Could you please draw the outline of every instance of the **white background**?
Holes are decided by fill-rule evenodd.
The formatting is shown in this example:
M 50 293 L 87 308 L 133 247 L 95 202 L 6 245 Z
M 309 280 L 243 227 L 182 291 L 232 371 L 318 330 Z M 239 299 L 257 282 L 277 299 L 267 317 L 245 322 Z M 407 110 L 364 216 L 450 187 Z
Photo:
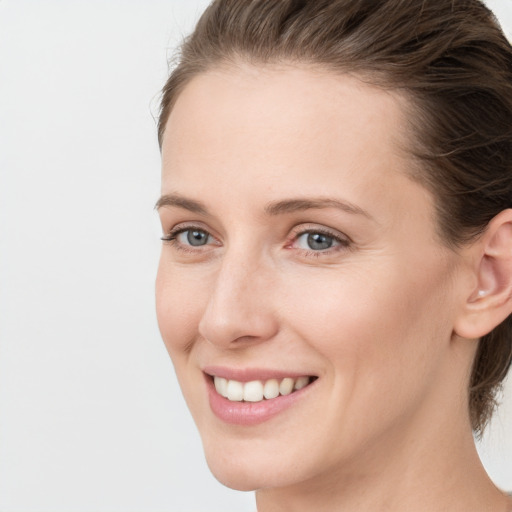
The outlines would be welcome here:
M 158 259 L 160 230 L 153 206 L 159 194 L 159 156 L 154 118 L 159 91 L 167 75 L 167 56 L 206 5 L 206 0 L 46 0 L 0 0 L 0 512 L 66 512 L 253 511 L 253 495 L 227 490 L 211 477 L 204 462 L 200 442 L 185 406 L 157 328 L 154 311 L 153 284 Z M 512 381 L 498 415 L 480 448 L 486 466 L 497 484 L 512 491 Z M 510 38 L 512 30 L 512 0 L 491 1 Z

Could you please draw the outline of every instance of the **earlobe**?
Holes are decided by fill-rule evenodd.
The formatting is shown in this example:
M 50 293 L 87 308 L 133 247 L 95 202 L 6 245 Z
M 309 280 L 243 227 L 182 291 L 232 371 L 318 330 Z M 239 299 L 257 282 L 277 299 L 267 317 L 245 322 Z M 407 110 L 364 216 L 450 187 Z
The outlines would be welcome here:
M 512 208 L 503 211 L 491 220 L 486 229 L 479 239 L 469 250 L 474 252 L 476 256 L 476 264 L 474 269 L 476 286 L 469 293 L 455 326 L 455 331 L 460 337 L 471 339 L 477 339 L 487 334 L 508 317 L 512 310 Z

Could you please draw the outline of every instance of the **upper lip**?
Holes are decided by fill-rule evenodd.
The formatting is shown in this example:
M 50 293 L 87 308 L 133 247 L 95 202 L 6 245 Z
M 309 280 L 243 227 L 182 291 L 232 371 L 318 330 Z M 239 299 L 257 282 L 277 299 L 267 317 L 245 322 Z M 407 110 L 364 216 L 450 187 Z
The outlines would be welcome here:
M 266 381 L 264 380 L 275 379 L 280 380 L 287 377 L 296 378 L 304 376 L 314 376 L 310 373 L 306 372 L 299 372 L 290 370 L 262 368 L 236 368 L 220 366 L 205 366 L 202 369 L 205 374 L 224 378 L 228 380 L 235 380 L 241 382 L 248 382 L 258 380 Z

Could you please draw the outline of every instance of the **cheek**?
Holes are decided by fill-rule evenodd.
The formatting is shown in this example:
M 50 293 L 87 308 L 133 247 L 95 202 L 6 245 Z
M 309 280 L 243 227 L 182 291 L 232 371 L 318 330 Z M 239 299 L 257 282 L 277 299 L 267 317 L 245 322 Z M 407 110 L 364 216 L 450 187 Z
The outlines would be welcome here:
M 197 385 L 197 379 L 201 376 L 190 357 L 191 350 L 197 339 L 198 335 L 197 327 L 204 309 L 206 299 L 204 286 L 198 287 L 197 283 L 201 283 L 200 279 L 194 278 L 186 271 L 166 262 L 164 251 L 159 266 L 156 281 L 156 310 L 158 323 L 162 338 L 172 361 L 183 395 L 196 422 L 200 424 L 201 414 L 195 414 L 207 407 L 206 398 L 201 392 L 202 387 Z
M 298 297 L 294 307 L 295 311 L 289 311 L 288 316 L 295 318 L 294 330 L 327 359 L 338 397 L 345 394 L 348 402 L 354 397 L 358 397 L 359 404 L 387 395 L 403 393 L 413 395 L 432 378 L 444 353 L 445 341 L 449 340 L 451 329 L 449 305 L 447 299 L 447 276 L 443 269 L 426 269 L 422 272 L 417 272 L 418 266 L 409 276 L 402 265 L 391 265 L 381 261 L 381 265 L 365 266 L 365 273 L 352 267 L 350 273 L 341 272 L 330 279 L 314 279 L 303 281 L 301 289 L 286 295 Z
M 205 297 L 204 288 L 198 285 L 201 280 L 187 278 L 187 273 L 165 262 L 165 256 L 163 253 L 159 266 L 156 281 L 156 310 L 158 323 L 162 338 L 174 362 L 180 352 L 185 352 L 194 342 L 197 336 L 197 327 L 204 307 Z
M 449 269 L 447 265 L 421 266 L 409 258 L 405 262 L 382 258 L 379 262 L 347 265 L 347 269 L 332 273 L 303 275 L 301 279 L 289 280 L 294 288 L 286 291 L 284 296 L 295 297 L 293 309 L 288 315 L 295 317 L 302 327 L 311 333 L 311 339 L 330 352 L 342 352 L 344 348 L 373 347 L 377 350 L 384 345 L 393 346 L 409 345 L 403 336 L 429 337 L 450 314 L 448 300 Z

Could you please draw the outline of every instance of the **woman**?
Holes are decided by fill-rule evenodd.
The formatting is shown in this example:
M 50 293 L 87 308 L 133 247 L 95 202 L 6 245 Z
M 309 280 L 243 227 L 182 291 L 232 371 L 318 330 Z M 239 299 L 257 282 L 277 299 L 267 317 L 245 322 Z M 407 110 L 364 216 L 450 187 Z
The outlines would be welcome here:
M 188 404 L 200 432 L 210 469 L 222 483 L 239 490 L 256 490 L 258 511 L 512 511 L 512 501 L 488 479 L 476 453 L 472 432 L 481 433 L 493 409 L 495 393 L 508 370 L 512 356 L 509 316 L 512 308 L 512 51 L 491 13 L 478 0 L 276 0 L 216 0 L 205 12 L 191 37 L 185 41 L 178 64 L 164 87 L 159 132 L 163 163 L 162 196 L 157 204 L 165 234 L 157 282 L 157 310 L 159 325 Z

